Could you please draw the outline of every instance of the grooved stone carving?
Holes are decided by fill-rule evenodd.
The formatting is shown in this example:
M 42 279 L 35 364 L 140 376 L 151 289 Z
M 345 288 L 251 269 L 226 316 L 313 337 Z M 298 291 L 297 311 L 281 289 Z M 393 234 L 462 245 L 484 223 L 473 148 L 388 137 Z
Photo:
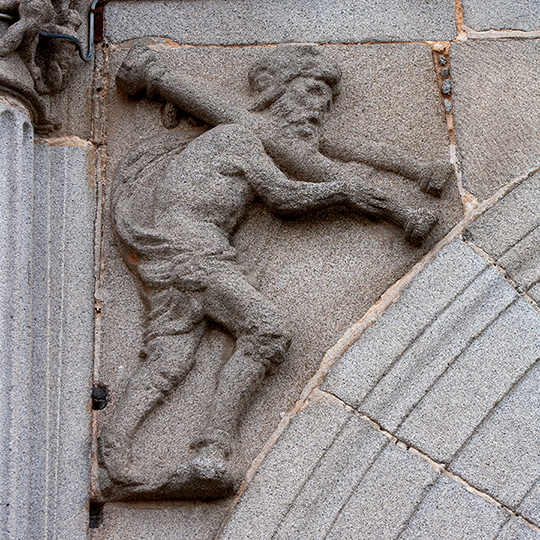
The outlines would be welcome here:
M 234 97 L 179 73 L 167 71 L 147 45 L 137 44 L 130 51 L 116 76 L 117 88 L 134 98 L 146 96 L 167 101 L 164 118 L 171 125 L 180 109 L 214 128 L 201 127 L 193 141 L 181 136 L 167 135 L 145 141 L 129 153 L 116 170 L 111 196 L 113 225 L 123 259 L 137 277 L 146 314 L 141 363 L 127 383 L 126 388 L 100 438 L 103 496 L 114 498 L 213 498 L 229 495 L 237 489 L 241 476 L 228 466 L 238 420 L 269 371 L 277 369 L 294 337 L 284 325 L 281 311 L 251 283 L 230 241 L 255 197 L 259 197 L 277 216 L 297 216 L 337 205 L 397 224 L 413 246 L 421 244 L 437 221 L 437 215 L 409 201 L 407 190 L 385 192 L 385 182 L 391 173 L 418 181 L 407 188 L 439 197 L 454 169 L 447 162 L 421 163 L 410 157 L 398 157 L 389 149 L 372 145 L 360 151 L 320 144 L 319 131 L 326 114 L 341 91 L 341 69 L 312 46 L 280 46 L 252 65 L 248 75 L 254 101 L 248 107 Z M 132 463 L 133 440 L 144 421 L 192 371 L 197 351 L 210 322 L 224 326 L 236 340 L 232 353 L 222 368 L 206 422 L 190 443 L 196 457 L 185 463 L 161 463 L 149 472 L 140 471 Z
M 51 147 L 46 144 L 34 144 L 33 130 L 29 118 L 12 107 L 0 103 L 0 173 L 0 353 L 0 390 L 2 397 L 0 416 L 0 484 L 3 490 L 0 505 L 0 540 L 37 539 L 80 540 L 88 537 L 88 486 L 90 478 L 90 411 L 88 405 L 92 372 L 93 340 L 93 248 L 95 209 L 93 180 L 95 157 L 91 148 L 71 147 Z

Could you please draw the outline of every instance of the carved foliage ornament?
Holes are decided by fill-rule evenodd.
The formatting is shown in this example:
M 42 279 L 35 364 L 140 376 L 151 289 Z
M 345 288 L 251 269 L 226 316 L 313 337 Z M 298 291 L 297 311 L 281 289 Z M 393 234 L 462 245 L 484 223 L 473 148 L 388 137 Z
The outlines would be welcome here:
M 172 125 L 178 112 L 183 110 L 206 124 L 192 140 L 174 134 L 148 140 L 131 151 L 116 170 L 111 197 L 113 224 L 121 254 L 138 281 L 140 294 L 146 309 L 142 362 L 131 378 L 99 440 L 102 494 L 110 498 L 202 498 L 228 496 L 237 489 L 241 476 L 230 467 L 238 421 L 267 374 L 284 359 L 293 336 L 286 329 L 279 309 L 247 280 L 230 240 L 256 196 L 278 216 L 296 216 L 338 205 L 395 223 L 413 246 L 421 244 L 436 223 L 437 215 L 381 190 L 386 174 L 398 174 L 419 183 L 410 187 L 438 197 L 454 170 L 448 163 L 421 163 L 412 158 L 399 158 L 382 146 L 365 147 L 363 151 L 321 146 L 319 131 L 329 109 L 340 94 L 341 69 L 314 46 L 282 46 L 274 49 L 249 69 L 249 81 L 254 99 L 249 106 L 222 90 L 167 69 L 147 46 L 141 43 L 131 48 L 115 79 L 119 90 L 132 98 L 149 97 L 167 101 L 165 119 Z M 144 421 L 191 372 L 199 345 L 210 321 L 225 327 L 236 339 L 233 353 L 221 369 L 205 425 L 191 440 L 192 458 L 184 463 L 162 464 L 144 473 L 133 464 L 133 440 Z

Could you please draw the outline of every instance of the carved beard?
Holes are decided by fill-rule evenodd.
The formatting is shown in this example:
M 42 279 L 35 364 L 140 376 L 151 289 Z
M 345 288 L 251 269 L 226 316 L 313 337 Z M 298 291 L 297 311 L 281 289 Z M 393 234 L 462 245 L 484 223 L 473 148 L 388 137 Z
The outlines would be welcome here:
M 317 147 L 319 144 L 319 130 L 321 123 L 321 114 L 304 108 L 296 103 L 287 92 L 269 106 L 268 110 L 279 130 L 280 134 L 286 137 L 294 137 L 299 138 Z

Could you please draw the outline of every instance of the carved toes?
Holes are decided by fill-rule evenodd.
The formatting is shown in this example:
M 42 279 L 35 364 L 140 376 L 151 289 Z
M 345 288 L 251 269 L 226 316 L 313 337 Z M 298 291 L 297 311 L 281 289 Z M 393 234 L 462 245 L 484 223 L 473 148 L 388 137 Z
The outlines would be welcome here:
M 100 463 L 106 470 L 111 481 L 115 483 L 126 485 L 137 485 L 141 483 L 134 476 L 131 470 L 132 466 L 130 446 L 127 441 L 120 441 L 113 437 L 110 437 L 106 434 L 98 438 L 98 458 Z

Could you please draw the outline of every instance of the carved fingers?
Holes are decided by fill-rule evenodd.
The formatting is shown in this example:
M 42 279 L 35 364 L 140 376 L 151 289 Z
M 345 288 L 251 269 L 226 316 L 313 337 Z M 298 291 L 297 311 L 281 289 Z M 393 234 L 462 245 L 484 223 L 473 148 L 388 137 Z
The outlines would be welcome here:
M 145 44 L 141 42 L 135 45 L 130 49 L 119 70 L 116 77 L 116 84 L 118 89 L 126 94 L 130 97 L 141 97 L 152 94 L 152 80 L 161 73 L 156 74 L 157 62 L 154 52 Z
M 389 209 L 389 202 L 388 198 L 383 192 L 376 188 L 366 186 L 364 180 L 357 178 L 353 178 L 343 184 L 343 189 L 346 199 L 346 205 L 355 211 L 364 212 L 372 215 L 381 216 Z
M 408 211 L 408 217 L 404 229 L 404 236 L 410 244 L 417 247 L 420 246 L 438 221 L 437 217 L 431 212 L 424 209 L 416 209 Z

